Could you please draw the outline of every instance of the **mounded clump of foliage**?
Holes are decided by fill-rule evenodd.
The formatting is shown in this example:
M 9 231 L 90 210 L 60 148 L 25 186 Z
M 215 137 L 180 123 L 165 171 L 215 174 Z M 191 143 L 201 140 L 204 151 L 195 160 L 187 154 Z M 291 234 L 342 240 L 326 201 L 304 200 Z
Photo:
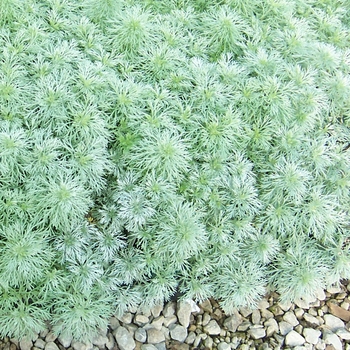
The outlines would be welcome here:
M 283 299 L 312 298 L 318 290 L 350 276 L 349 235 L 350 131 L 350 4 L 347 0 L 3 0 L 0 4 L 0 280 L 0 335 L 20 338 L 41 331 L 50 320 L 56 333 L 72 333 L 76 339 L 87 340 L 100 328 L 106 327 L 110 315 L 123 312 L 130 306 L 150 307 L 180 292 L 184 297 L 200 300 L 215 296 L 227 313 L 240 306 L 254 306 L 269 288 L 276 290 Z

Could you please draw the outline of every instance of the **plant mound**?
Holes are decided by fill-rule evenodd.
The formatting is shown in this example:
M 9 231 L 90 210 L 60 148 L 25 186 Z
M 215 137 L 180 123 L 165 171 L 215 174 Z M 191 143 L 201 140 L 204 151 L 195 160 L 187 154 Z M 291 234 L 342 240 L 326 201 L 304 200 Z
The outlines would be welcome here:
M 318 290 L 350 276 L 349 235 L 350 131 L 350 4 L 347 0 L 63 0 L 2 0 L 0 4 L 0 278 L 0 335 L 20 338 L 41 331 L 48 320 L 56 333 L 72 333 L 77 340 L 91 339 L 96 329 L 106 327 L 110 315 L 124 312 L 130 306 L 148 307 L 169 299 L 176 293 L 197 300 L 215 297 L 228 315 L 237 306 L 254 306 L 268 289 L 275 289 L 285 299 L 312 298 Z

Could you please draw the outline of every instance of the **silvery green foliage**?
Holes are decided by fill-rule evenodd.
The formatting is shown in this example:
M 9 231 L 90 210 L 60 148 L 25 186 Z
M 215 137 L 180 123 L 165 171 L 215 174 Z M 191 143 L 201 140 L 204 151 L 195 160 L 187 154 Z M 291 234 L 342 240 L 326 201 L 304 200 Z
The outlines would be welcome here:
M 100 328 L 105 328 L 112 313 L 122 314 L 130 306 L 150 307 L 179 293 L 199 301 L 215 296 L 228 314 L 237 306 L 254 306 L 267 289 L 275 289 L 284 300 L 314 295 L 315 291 L 349 276 L 349 237 L 350 133 L 350 7 L 348 1 L 271 0 L 120 0 L 1 0 L 0 5 L 0 255 L 0 335 L 12 337 L 33 336 L 51 322 L 56 333 L 71 333 L 79 340 L 88 340 Z

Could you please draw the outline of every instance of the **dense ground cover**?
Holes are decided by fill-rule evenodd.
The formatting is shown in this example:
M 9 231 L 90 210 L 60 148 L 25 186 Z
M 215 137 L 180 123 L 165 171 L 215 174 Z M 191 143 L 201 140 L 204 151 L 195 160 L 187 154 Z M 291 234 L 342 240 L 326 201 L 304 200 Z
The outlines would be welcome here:
M 72 332 L 77 340 L 90 338 L 97 327 L 106 327 L 109 315 L 124 312 L 130 305 L 141 304 L 147 307 L 169 298 L 178 291 L 186 298 L 201 300 L 214 296 L 228 314 L 236 306 L 253 306 L 268 288 L 276 289 L 285 300 L 311 296 L 319 289 L 350 276 L 350 261 L 348 244 L 350 112 L 350 3 L 346 0 L 249 0 L 198 1 L 190 0 L 143 1 L 81 0 L 1 0 L 0 8 L 0 163 L 0 334 L 20 337 L 40 331 L 49 319 L 56 332 Z

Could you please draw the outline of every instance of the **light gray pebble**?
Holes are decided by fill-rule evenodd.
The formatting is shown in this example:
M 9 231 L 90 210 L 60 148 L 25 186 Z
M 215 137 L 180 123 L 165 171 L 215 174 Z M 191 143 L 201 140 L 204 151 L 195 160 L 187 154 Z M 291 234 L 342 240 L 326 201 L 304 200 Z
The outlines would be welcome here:
M 33 346 L 33 344 L 31 340 L 27 339 L 22 339 L 19 343 L 20 349 L 23 350 L 31 350 L 31 349 Z
M 162 312 L 163 316 L 166 318 L 171 316 L 175 314 L 176 306 L 175 302 L 168 302 L 165 306 Z
M 267 299 L 263 299 L 261 300 L 260 300 L 257 306 L 259 310 L 261 310 L 266 309 L 270 307 L 270 305 Z
M 245 332 L 252 324 L 248 321 L 246 321 L 242 322 L 238 327 L 237 330 L 241 332 Z
M 191 304 L 187 301 L 179 301 L 177 304 L 177 317 L 180 324 L 186 328 L 189 326 L 190 321 L 190 317 L 192 309 L 192 304 Z
M 47 341 L 45 348 L 45 350 L 59 350 L 59 347 L 52 341 L 48 342 Z
M 199 304 L 200 308 L 205 312 L 211 313 L 213 312 L 213 308 L 209 299 L 206 300 Z
M 294 310 L 294 313 L 297 318 L 297 319 L 301 319 L 303 316 L 305 312 L 303 309 L 299 308 L 298 308 Z
M 198 346 L 202 340 L 202 339 L 201 335 L 197 335 L 193 344 L 194 348 L 198 347 Z
M 160 330 L 154 329 L 148 329 L 147 332 L 148 343 L 155 344 L 161 343 L 161 342 L 165 341 L 165 337 L 164 333 Z
M 135 324 L 125 324 L 124 326 L 133 337 L 135 332 L 138 328 Z
M 138 328 L 135 332 L 134 336 L 135 338 L 135 340 L 139 341 L 141 343 L 145 343 L 147 339 L 147 334 L 146 330 L 142 328 Z
M 315 317 L 309 314 L 310 313 L 305 313 L 303 316 L 304 320 L 309 323 L 313 325 L 318 325 L 316 326 L 320 325 L 320 321 Z
M 220 350 L 230 350 L 231 348 L 230 344 L 229 344 L 226 342 L 222 342 L 218 344 L 217 349 Z
M 295 331 L 293 330 L 286 335 L 285 342 L 285 344 L 292 347 L 299 346 L 303 345 L 305 342 L 305 338 Z
M 311 344 L 317 344 L 318 341 L 321 335 L 321 331 L 316 329 L 310 328 L 304 328 L 303 331 L 303 336 L 304 336 L 306 341 Z
M 47 328 L 46 328 L 40 332 L 40 337 L 44 339 L 45 339 L 46 335 L 49 333 L 49 329 Z
M 166 348 L 166 344 L 165 342 L 161 342 L 161 343 L 154 344 L 154 345 L 157 349 L 158 350 L 167 350 Z
M 264 328 L 257 328 L 253 327 L 249 329 L 248 334 L 255 340 L 263 338 L 266 336 L 266 333 Z
M 250 315 L 251 315 L 252 311 L 251 309 L 245 307 L 241 307 L 239 310 L 239 312 L 242 316 L 246 318 L 247 317 Z
M 294 313 L 290 311 L 288 312 L 286 312 L 283 316 L 283 320 L 287 322 L 293 326 L 294 327 L 298 325 L 299 323 L 299 322 Z
M 113 316 L 113 317 L 110 318 L 109 321 L 110 328 L 114 331 L 116 329 L 120 326 L 120 324 L 117 318 Z M 64 346 L 63 343 L 62 345 Z
M 341 328 L 337 330 L 336 333 L 341 339 L 346 340 L 350 340 L 350 332 L 344 328 Z
M 154 345 L 150 344 L 142 344 L 141 346 L 141 350 L 157 350 L 157 349 Z
M 49 331 L 45 338 L 45 341 L 48 342 L 53 342 L 57 339 L 57 335 L 55 334 L 51 331 Z
M 108 341 L 106 342 L 106 346 L 108 350 L 110 350 L 114 347 L 115 343 L 115 341 L 114 337 L 112 333 L 108 333 L 107 335 Z
M 211 318 L 209 314 L 205 312 L 202 317 L 202 325 L 205 326 L 210 322 Z
M 99 334 L 93 338 L 92 341 L 93 344 L 99 347 L 104 347 L 105 345 L 108 341 L 108 337 L 100 334 Z
M 335 350 L 342 350 L 342 343 L 340 339 L 337 335 L 332 332 L 328 331 L 324 332 L 323 333 L 323 339 L 325 342 L 325 343 L 333 346 Z
M 156 318 L 152 321 L 151 326 L 156 329 L 160 330 L 162 327 L 164 319 L 164 316 L 160 316 Z
M 160 314 L 161 313 L 163 308 L 163 304 L 157 304 L 159 305 L 155 305 L 152 309 L 151 307 L 151 313 L 153 316 L 153 317 L 157 318 Z
M 74 350 L 92 350 L 93 348 L 93 344 L 91 343 L 85 343 L 73 340 L 72 339 L 71 348 L 72 346 Z
M 195 334 L 192 330 L 188 335 L 185 341 L 185 343 L 190 345 L 193 344 L 196 338 L 196 332 Z
M 169 327 L 172 323 L 173 324 L 177 322 L 177 317 L 174 315 L 172 315 L 167 317 L 163 319 L 163 324 L 165 327 Z
M 130 324 L 132 321 L 133 316 L 132 313 L 128 312 L 124 314 L 120 317 L 118 317 L 119 321 L 125 324 Z
M 324 316 L 325 325 L 333 332 L 334 332 L 338 329 L 346 327 L 345 326 L 343 321 L 337 317 L 333 315 L 329 314 L 325 315 Z
M 40 338 L 39 338 L 35 341 L 34 346 L 41 349 L 44 349 L 46 344 L 44 340 Z
M 207 348 L 212 349 L 213 347 L 213 343 L 214 343 L 212 338 L 209 336 L 205 339 L 204 344 Z
M 146 316 L 141 314 L 137 314 L 134 318 L 134 324 L 139 325 L 137 326 L 142 326 L 146 324 L 148 324 L 149 320 L 150 319 Z
M 272 312 L 266 309 L 263 309 L 260 311 L 262 318 L 269 319 L 273 318 L 274 316 Z
M 170 338 L 170 330 L 167 328 L 163 326 L 162 329 L 162 331 L 166 340 L 169 340 Z
M 204 331 L 210 335 L 219 335 L 221 330 L 218 324 L 215 320 L 211 320 L 204 328 L 203 326 Z
M 136 345 L 134 340 L 132 336 L 128 330 L 124 327 L 120 326 L 113 333 L 113 334 L 120 350 L 132 350 L 134 349 Z
M 231 332 L 236 332 L 237 329 L 240 324 L 241 326 L 242 320 L 242 316 L 237 312 L 231 316 L 227 318 L 224 322 L 224 327 L 225 327 Z
M 274 318 L 270 318 L 272 319 L 268 319 L 264 324 L 264 325 L 267 329 L 266 332 L 266 336 L 269 337 L 273 334 L 279 331 L 278 323 L 277 322 Z
M 298 306 L 300 308 L 305 309 L 309 309 L 310 307 L 309 302 L 308 302 L 303 299 L 299 299 L 301 298 L 297 299 L 294 301 L 296 306 Z
M 172 325 L 170 329 L 170 334 L 171 338 L 180 342 L 184 342 L 188 335 L 187 330 L 184 326 L 178 325 Z
M 58 340 L 61 345 L 66 348 L 70 347 L 70 346 L 72 342 L 73 338 L 72 334 L 63 333 L 58 336 Z
M 261 320 L 261 316 L 259 311 L 260 310 L 256 309 L 252 311 L 252 323 L 255 324 L 259 324 Z
M 285 321 L 281 321 L 279 324 L 280 334 L 284 336 L 288 334 L 293 328 L 293 326 L 289 323 Z
M 277 305 L 285 312 L 289 310 L 291 308 L 292 304 L 291 302 L 287 301 L 285 302 L 278 302 L 278 304 Z

